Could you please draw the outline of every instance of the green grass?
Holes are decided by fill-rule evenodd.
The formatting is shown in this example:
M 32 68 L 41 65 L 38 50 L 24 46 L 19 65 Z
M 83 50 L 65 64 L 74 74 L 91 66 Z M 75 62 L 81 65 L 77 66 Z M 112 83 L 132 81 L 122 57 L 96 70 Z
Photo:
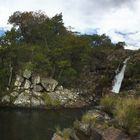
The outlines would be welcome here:
M 139 107 L 140 109 L 140 97 L 135 98 L 133 97 L 116 97 L 111 96 L 107 95 L 109 96 L 105 96 L 101 99 L 101 103 L 100 103 L 104 108 L 105 111 L 112 113 L 114 118 L 116 119 L 118 123 L 120 128 L 125 129 L 125 131 L 131 135 L 134 135 L 140 131 L 138 128 L 140 125 L 140 118 L 139 116 L 140 112 Z
M 49 95 L 46 93 L 45 92 L 43 97 L 45 102 L 45 103 L 47 107 L 53 107 L 51 106 L 58 107 L 62 104 L 61 103 L 58 99 L 54 99 Z

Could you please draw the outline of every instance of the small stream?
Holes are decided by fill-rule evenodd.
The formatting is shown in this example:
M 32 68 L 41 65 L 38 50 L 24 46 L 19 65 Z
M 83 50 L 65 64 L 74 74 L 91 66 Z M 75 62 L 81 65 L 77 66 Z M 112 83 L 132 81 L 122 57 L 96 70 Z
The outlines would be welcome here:
M 87 109 L 73 109 L 53 110 L 35 110 L 15 109 L 7 109 L 0 108 L 0 140 L 51 140 L 51 138 L 57 127 L 62 128 L 60 129 L 71 127 L 74 121 L 76 120 L 80 120 L 83 113 L 86 112 Z

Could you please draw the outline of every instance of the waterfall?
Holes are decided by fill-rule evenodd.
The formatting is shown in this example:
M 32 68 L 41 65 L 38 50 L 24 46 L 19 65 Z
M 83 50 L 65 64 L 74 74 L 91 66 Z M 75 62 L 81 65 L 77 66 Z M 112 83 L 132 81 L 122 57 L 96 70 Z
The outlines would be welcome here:
M 116 75 L 113 81 L 112 91 L 111 89 L 111 91 L 115 93 L 119 93 L 121 86 L 123 80 L 126 67 L 127 63 L 127 62 L 130 58 L 129 56 L 128 59 L 127 57 L 123 63 L 123 66 L 121 70 L 119 70 L 120 68 L 120 63 L 119 66 L 116 71 Z

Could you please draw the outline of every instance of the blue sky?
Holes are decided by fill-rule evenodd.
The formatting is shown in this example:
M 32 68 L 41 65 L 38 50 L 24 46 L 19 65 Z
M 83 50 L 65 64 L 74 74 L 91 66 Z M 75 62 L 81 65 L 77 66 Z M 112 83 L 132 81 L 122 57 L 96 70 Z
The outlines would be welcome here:
M 11 26 L 6 22 L 11 14 L 15 11 L 29 11 L 33 10 L 34 11 L 41 10 L 45 12 L 50 17 L 62 12 L 65 25 L 66 26 L 72 26 L 74 31 L 78 31 L 84 33 L 94 33 L 103 34 L 103 33 L 107 34 L 111 38 L 113 42 L 124 41 L 125 41 L 127 45 L 126 48 L 132 49 L 136 49 L 140 48 L 140 15 L 139 17 L 140 11 L 140 0 L 21 0 L 23 1 L 17 0 L 0 0 L 0 27 L 5 27 L 7 28 Z

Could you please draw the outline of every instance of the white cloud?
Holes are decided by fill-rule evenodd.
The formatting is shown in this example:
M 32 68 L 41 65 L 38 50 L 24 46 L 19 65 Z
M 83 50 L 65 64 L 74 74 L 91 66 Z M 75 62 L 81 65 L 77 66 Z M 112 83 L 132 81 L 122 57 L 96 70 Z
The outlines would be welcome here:
M 7 26 L 7 22 L 8 18 L 13 12 L 18 10 L 23 11 L 40 10 L 44 11 L 49 15 L 47 16 L 52 16 L 58 13 L 62 12 L 65 25 L 67 26 L 71 26 L 75 28 L 74 30 L 82 32 L 88 31 L 91 33 L 92 31 L 89 31 L 89 29 L 93 30 L 93 33 L 97 28 L 98 33 L 101 34 L 105 33 L 110 36 L 113 41 L 113 42 L 124 41 L 128 44 L 127 48 L 140 48 L 140 23 L 140 15 L 139 17 L 140 9 L 140 0 L 66 0 L 25 0 L 21 1 L 17 0 L 0 0 L 0 26 Z M 117 33 L 118 32 L 127 34 L 125 36 Z M 134 34 L 128 34 L 130 33 L 136 33 Z

